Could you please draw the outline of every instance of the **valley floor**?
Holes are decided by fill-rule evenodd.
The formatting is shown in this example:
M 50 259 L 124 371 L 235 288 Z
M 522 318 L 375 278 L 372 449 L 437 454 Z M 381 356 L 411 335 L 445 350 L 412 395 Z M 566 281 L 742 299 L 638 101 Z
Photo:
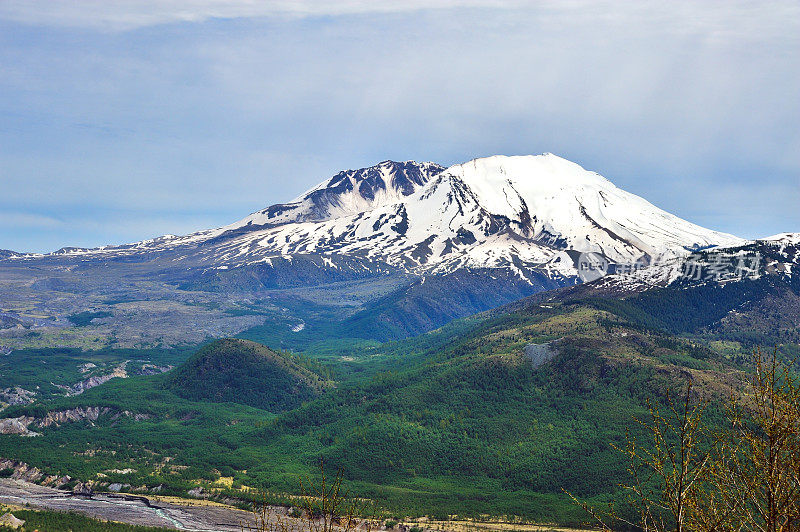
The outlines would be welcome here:
M 97 494 L 90 498 L 20 480 L 4 478 L 0 480 L 0 504 L 13 507 L 77 513 L 101 520 L 143 526 L 198 532 L 227 532 L 247 530 L 254 525 L 251 513 L 230 506 L 206 501 L 195 501 L 173 497 L 161 498 L 127 497 L 119 495 Z M 580 532 L 586 529 L 567 528 L 497 521 L 483 522 L 465 520 L 461 521 L 430 521 L 406 523 L 406 529 L 416 525 L 426 531 L 475 532 Z M 297 521 L 291 530 L 297 532 L 307 529 L 305 522 L 288 518 L 282 522 Z
M 250 513 L 231 507 L 199 501 L 193 505 L 188 499 L 185 503 L 154 501 L 146 503 L 144 498 L 126 499 L 121 496 L 96 495 L 91 498 L 75 496 L 68 492 L 42 486 L 19 480 L 0 479 L 0 503 L 9 505 L 30 507 L 49 510 L 77 512 L 94 518 L 137 525 L 161 527 L 201 532 L 212 532 L 241 531 L 253 520 Z

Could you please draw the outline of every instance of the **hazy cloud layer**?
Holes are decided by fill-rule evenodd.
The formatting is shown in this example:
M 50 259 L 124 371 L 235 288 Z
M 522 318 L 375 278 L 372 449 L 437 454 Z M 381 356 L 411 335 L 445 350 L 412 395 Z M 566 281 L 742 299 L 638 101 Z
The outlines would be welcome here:
M 392 0 L 385 1 L 367 0 L 245 0 L 115 0 L 111 2 L 104 0 L 55 1 L 51 0 L 4 0 L 0 5 L 0 17 L 17 22 L 40 25 L 92 28 L 115 31 L 176 22 L 200 22 L 210 19 L 222 19 L 268 17 L 310 17 L 333 16 L 372 13 L 399 13 L 422 10 L 479 7 L 487 7 L 498 9 L 537 5 L 529 2 L 508 0 Z
M 0 212 L 16 214 L 0 217 L 0 248 L 42 250 L 67 245 L 98 245 L 225 224 L 272 203 L 287 200 L 340 169 L 368 165 L 387 158 L 429 160 L 449 164 L 484 155 L 554 152 L 603 174 L 622 187 L 699 224 L 751 237 L 800 229 L 800 98 L 800 9 L 796 3 L 704 2 L 511 2 L 445 1 L 428 10 L 422 2 L 154 2 L 46 2 L 0 1 Z

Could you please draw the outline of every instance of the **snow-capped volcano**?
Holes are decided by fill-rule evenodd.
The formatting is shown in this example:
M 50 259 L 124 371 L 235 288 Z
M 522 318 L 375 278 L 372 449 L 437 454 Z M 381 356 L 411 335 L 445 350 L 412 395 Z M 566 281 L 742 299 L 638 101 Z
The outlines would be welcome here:
M 26 279 L 31 300 L 51 301 L 60 306 L 66 293 L 76 294 L 69 312 L 102 310 L 116 316 L 123 310 L 105 301 L 127 300 L 166 301 L 196 318 L 201 313 L 193 303 L 198 298 L 216 298 L 223 307 L 237 301 L 231 311 L 237 316 L 254 305 L 283 324 L 322 327 L 317 320 L 341 317 L 341 335 L 382 339 L 399 338 L 433 329 L 453 319 L 484 311 L 539 292 L 592 280 L 608 273 L 620 273 L 627 265 L 680 264 L 693 250 L 747 245 L 747 241 L 692 224 L 622 190 L 603 177 L 553 154 L 533 156 L 491 156 L 444 168 L 434 163 L 385 161 L 369 168 L 343 171 L 287 203 L 270 206 L 229 225 L 182 236 L 167 235 L 127 245 L 91 249 L 67 248 L 45 255 L 0 252 L 0 272 L 5 279 Z M 147 324 L 133 327 L 134 338 L 151 330 Z M 57 316 L 59 309 L 47 306 L 40 313 Z M 141 316 L 153 317 L 153 307 L 144 305 Z M 0 280 L 0 291 L 16 287 Z
M 385 162 L 369 168 L 341 172 L 289 203 L 274 205 L 227 226 L 182 237 L 164 237 L 126 246 L 67 252 L 81 255 L 173 252 L 194 257 L 202 267 L 231 268 L 270 262 L 276 257 L 321 256 L 326 266 L 335 268 L 342 259 L 380 263 L 411 274 L 447 273 L 462 268 L 503 268 L 528 281 L 535 275 L 561 280 L 578 279 L 579 255 L 590 252 L 611 263 L 626 264 L 689 254 L 689 250 L 743 244 L 744 240 L 692 224 L 658 208 L 638 196 L 623 191 L 602 176 L 550 153 L 537 156 L 491 156 L 444 168 L 433 163 Z
M 568 276 L 574 275 L 575 253 L 594 252 L 613 262 L 628 263 L 664 255 L 686 254 L 688 249 L 742 243 L 741 239 L 697 226 L 661 210 L 639 197 L 619 189 L 602 176 L 552 154 L 538 156 L 488 157 L 453 166 L 438 175 L 425 187 L 402 204 L 381 215 L 393 215 L 407 225 L 403 240 L 393 244 L 418 257 L 420 266 L 451 268 L 455 266 L 493 267 L 523 264 Z
M 443 169 L 430 163 L 384 163 L 372 168 L 342 173 L 290 203 L 271 207 L 225 229 L 252 227 L 252 231 L 235 239 L 237 247 L 247 242 L 249 250 L 258 255 L 330 254 L 376 259 L 412 271 L 451 271 L 460 267 L 485 268 L 511 268 L 524 278 L 530 269 L 565 278 L 576 276 L 576 254 L 593 252 L 614 263 L 631 263 L 656 257 L 687 254 L 690 249 L 743 243 L 738 237 L 702 228 L 665 212 L 641 198 L 617 188 L 610 181 L 571 162 L 551 154 L 536 156 L 492 156 Z

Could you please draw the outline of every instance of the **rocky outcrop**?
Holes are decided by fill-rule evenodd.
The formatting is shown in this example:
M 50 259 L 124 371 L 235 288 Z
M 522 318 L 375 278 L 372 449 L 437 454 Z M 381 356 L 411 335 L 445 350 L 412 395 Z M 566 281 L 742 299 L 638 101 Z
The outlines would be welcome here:
M 52 412 L 48 412 L 44 418 L 38 418 L 33 421 L 35 425 L 41 427 L 57 426 L 67 422 L 72 422 L 85 420 L 92 421 L 96 421 L 102 415 L 109 414 L 112 410 L 107 407 L 80 407 L 72 409 Z
M 100 385 L 108 381 L 113 378 L 127 378 L 128 374 L 126 368 L 128 362 L 127 360 L 116 367 L 111 373 L 92 376 L 71 386 L 58 386 L 65 390 L 67 396 L 71 396 L 78 395 L 89 389 Z
M 64 390 L 67 396 L 79 395 L 87 390 L 105 383 L 114 378 L 126 378 L 130 376 L 127 367 L 130 361 L 127 360 L 116 366 L 110 373 L 93 375 L 70 386 L 55 384 L 60 388 Z M 149 363 L 144 363 L 139 370 L 134 370 L 132 374 L 147 375 L 153 375 L 163 373 L 170 370 L 174 367 L 170 365 L 161 366 Z M 80 373 L 87 373 L 97 367 L 95 364 L 88 363 L 79 367 Z
M 34 418 L 25 416 L 22 416 L 14 418 L 6 418 L 0 419 L 0 434 L 16 434 L 28 437 L 37 436 L 40 434 L 30 430 L 29 430 L 28 426 L 33 422 Z
M 32 467 L 25 463 L 14 460 L 0 458 L 0 470 L 12 470 L 10 478 L 17 480 L 22 480 L 47 486 L 60 488 L 68 484 L 73 480 L 69 475 L 48 475 L 36 467 Z
M 114 420 L 121 418 L 119 417 L 124 417 L 131 418 L 135 421 L 142 421 L 147 420 L 152 418 L 151 414 L 137 413 L 131 412 L 126 410 L 118 414 L 113 415 L 111 419 Z
M 529 344 L 524 347 L 524 354 L 530 361 L 534 368 L 546 363 L 556 356 L 557 352 L 553 345 L 553 341 L 541 344 Z
M 91 363 L 86 363 L 79 366 L 79 371 L 83 374 L 87 373 L 93 369 L 97 367 L 96 364 L 89 362 Z
M 175 366 L 169 365 L 165 365 L 161 366 L 154 364 L 148 363 L 144 363 L 138 371 L 134 372 L 137 374 L 146 376 L 159 374 L 167 372 L 171 370 Z
M 91 483 L 87 482 L 83 483 L 79 482 L 73 487 L 72 491 L 73 495 L 78 495 L 90 497 L 93 495 L 94 491 L 92 487 Z
M 20 480 L 53 488 L 69 490 L 74 496 L 91 497 L 97 492 L 102 492 L 106 490 L 112 493 L 130 491 L 158 493 L 164 489 L 164 485 L 160 484 L 151 488 L 145 485 L 134 488 L 130 483 L 99 481 L 88 480 L 84 482 L 73 478 L 68 475 L 48 475 L 37 467 L 33 467 L 26 463 L 15 460 L 0 458 L 0 471 L 4 472 L 4 476 L 16 480 Z M 131 468 L 122 470 L 108 470 L 119 474 L 136 473 Z M 107 475 L 99 473 L 98 478 L 103 478 Z
M 25 520 L 18 519 L 11 512 L 7 512 L 0 517 L 0 527 L 6 528 L 17 529 L 21 528 L 25 525 Z
M 0 434 L 18 434 L 22 436 L 36 436 L 40 434 L 30 429 L 31 426 L 39 428 L 56 427 L 64 423 L 82 421 L 96 422 L 101 416 L 109 415 L 109 419 L 113 421 L 123 417 L 130 418 L 137 422 L 151 418 L 150 414 L 137 413 L 126 411 L 119 412 L 107 407 L 98 407 L 79 407 L 67 410 L 48 412 L 44 417 L 36 418 L 29 416 L 22 416 L 14 418 L 6 418 L 0 419 Z
M 192 497 L 206 499 L 210 497 L 211 493 L 202 487 L 198 487 L 188 490 L 187 494 Z
M 0 402 L 10 405 L 21 405 L 28 404 L 34 401 L 35 392 L 27 390 L 18 386 L 11 387 L 0 390 Z

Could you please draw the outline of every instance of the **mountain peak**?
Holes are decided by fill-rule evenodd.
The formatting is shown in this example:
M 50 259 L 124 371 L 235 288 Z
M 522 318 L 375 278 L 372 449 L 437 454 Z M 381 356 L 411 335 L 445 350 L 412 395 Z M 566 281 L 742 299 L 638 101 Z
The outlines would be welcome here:
M 549 153 L 539 155 L 510 156 L 498 155 L 476 159 L 448 168 L 445 173 L 456 177 L 465 183 L 481 200 L 482 205 L 494 214 L 516 219 L 523 210 L 540 219 L 558 217 L 557 209 L 565 209 L 573 213 L 586 203 L 595 203 L 602 190 L 609 196 L 619 190 L 608 180 L 596 173 L 588 171 L 575 163 Z
M 599 174 L 586 170 L 578 164 L 550 153 L 538 155 L 509 156 L 499 155 L 476 159 L 449 168 L 448 172 L 469 180 L 478 187 L 481 181 L 492 187 L 497 187 L 501 183 L 509 183 L 521 194 L 534 195 L 551 194 L 558 190 L 583 186 L 598 188 L 616 188 L 612 183 Z
M 381 264 L 412 273 L 456 271 L 461 268 L 504 268 L 529 283 L 535 274 L 552 279 L 575 279 L 580 276 L 580 257 L 592 253 L 609 263 L 625 265 L 688 254 L 690 249 L 743 244 L 744 240 L 698 226 L 659 209 L 642 198 L 620 189 L 602 176 L 552 153 L 536 155 L 482 157 L 446 168 L 434 163 L 383 161 L 370 167 L 341 171 L 289 203 L 273 205 L 228 226 L 173 239 L 99 250 L 105 255 L 160 250 L 198 249 L 197 260 L 221 269 L 261 263 L 272 264 L 272 258 L 304 255 L 323 256 L 322 262 L 330 268 L 353 268 L 353 261 L 371 265 Z
M 395 203 L 412 194 L 421 188 L 434 176 L 443 171 L 444 167 L 432 162 L 418 163 L 414 161 L 399 162 L 386 160 L 372 166 L 342 171 L 286 204 L 273 205 L 225 228 L 230 229 L 250 225 L 281 224 L 303 222 L 318 222 L 366 212 L 381 206 Z

